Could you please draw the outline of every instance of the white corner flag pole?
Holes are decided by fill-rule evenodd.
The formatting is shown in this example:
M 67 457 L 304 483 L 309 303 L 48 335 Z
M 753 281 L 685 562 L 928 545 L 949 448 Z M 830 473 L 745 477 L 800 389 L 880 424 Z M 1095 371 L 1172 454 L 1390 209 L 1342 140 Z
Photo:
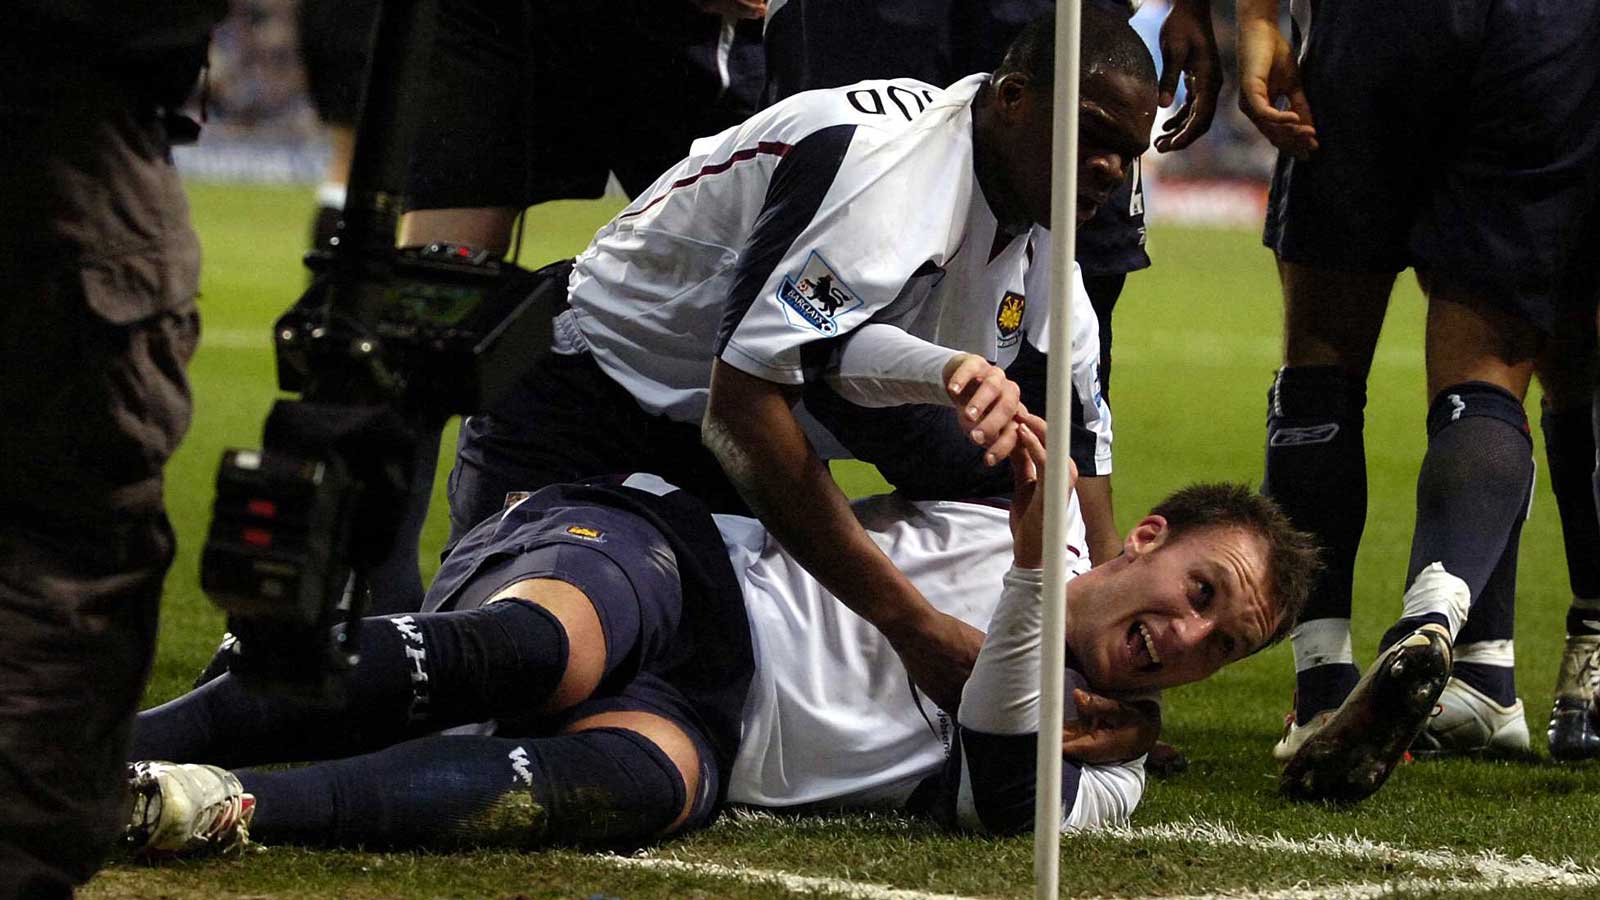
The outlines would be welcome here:
M 1059 894 L 1062 739 L 1064 695 L 1067 512 L 1069 492 L 1063 489 L 1070 450 L 1072 333 L 1071 316 L 1075 246 L 1078 140 L 1080 0 L 1066 0 L 1057 6 L 1053 95 L 1051 244 L 1052 254 L 1046 420 L 1050 423 L 1048 492 L 1045 505 L 1040 717 L 1036 760 L 1035 861 L 1035 900 L 1055 900 Z

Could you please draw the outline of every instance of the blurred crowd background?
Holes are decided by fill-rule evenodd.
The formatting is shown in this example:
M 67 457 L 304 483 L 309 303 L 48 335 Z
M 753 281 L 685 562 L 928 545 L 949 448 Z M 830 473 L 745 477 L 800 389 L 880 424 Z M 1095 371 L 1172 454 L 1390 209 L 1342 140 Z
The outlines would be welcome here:
M 235 0 L 228 20 L 216 32 L 211 57 L 204 138 L 196 145 L 178 149 L 178 164 L 187 177 L 209 181 L 314 185 L 319 181 L 329 149 L 308 95 L 298 44 L 297 0 Z M 1181 154 L 1147 153 L 1143 163 L 1153 222 L 1259 228 L 1275 153 L 1238 110 L 1234 57 L 1235 32 L 1231 5 L 1220 5 L 1213 13 L 1226 78 L 1215 121 L 1206 136 Z M 1152 47 L 1168 8 L 1166 0 L 1146 0 L 1132 22 Z

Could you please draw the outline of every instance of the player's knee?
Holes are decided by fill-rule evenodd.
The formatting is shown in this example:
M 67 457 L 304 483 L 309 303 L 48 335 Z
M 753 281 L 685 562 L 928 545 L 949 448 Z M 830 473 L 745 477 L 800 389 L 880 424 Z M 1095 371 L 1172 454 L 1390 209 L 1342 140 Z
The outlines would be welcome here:
M 681 727 L 664 717 L 637 711 L 613 711 L 586 717 L 569 726 L 569 731 L 576 734 L 599 729 L 618 729 L 632 734 L 666 779 L 678 785 L 673 816 L 660 830 L 660 834 L 672 833 L 692 824 L 701 824 L 709 816 L 712 795 L 702 788 L 716 778 L 695 743 Z
M 1501 387 L 1482 382 L 1467 382 L 1447 386 L 1435 397 L 1428 414 L 1429 453 L 1424 466 L 1423 492 L 1452 497 L 1462 492 L 1524 491 L 1531 472 L 1531 440 L 1528 421 L 1521 401 Z
M 1285 366 L 1279 370 L 1269 391 L 1269 438 L 1279 429 L 1301 428 L 1308 422 L 1313 425 L 1329 422 L 1362 422 L 1366 400 L 1365 382 L 1340 367 L 1331 365 Z M 1337 432 L 1320 441 L 1323 432 L 1297 433 L 1284 437 L 1285 446 L 1322 442 L 1337 436 Z
M 561 620 L 543 607 L 521 603 L 491 603 L 477 609 L 373 618 L 364 622 L 358 645 L 361 655 L 387 659 L 409 676 L 413 694 L 413 718 L 445 711 L 463 721 L 521 717 L 541 711 L 568 671 L 569 640 Z
M 636 729 L 606 724 L 603 716 L 583 720 L 578 730 L 521 745 L 513 751 L 512 764 L 529 788 L 541 815 L 534 837 L 543 843 L 598 847 L 636 846 L 681 829 L 709 821 L 713 796 L 702 790 L 698 754 L 690 753 L 691 765 Z
M 542 711 L 553 712 L 568 708 L 592 695 L 605 673 L 607 658 L 607 639 L 595 608 L 584 592 L 567 582 L 551 579 L 527 579 L 515 583 L 500 591 L 486 608 L 497 606 L 524 606 L 538 609 L 558 622 L 566 637 L 567 648 L 564 670 L 554 692 L 544 706 Z

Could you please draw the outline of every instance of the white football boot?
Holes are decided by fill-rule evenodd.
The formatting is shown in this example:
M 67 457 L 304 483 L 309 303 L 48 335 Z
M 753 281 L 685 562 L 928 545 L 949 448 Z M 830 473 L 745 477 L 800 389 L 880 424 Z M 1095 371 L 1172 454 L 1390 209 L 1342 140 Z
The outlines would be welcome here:
M 1440 695 L 1426 726 L 1413 743 L 1411 749 L 1414 754 L 1432 756 L 1477 754 L 1502 757 L 1523 757 L 1531 754 L 1530 741 L 1521 698 L 1509 706 L 1503 706 L 1458 678 L 1451 678 Z
M 123 844 L 135 855 L 163 855 L 242 848 L 248 844 L 248 826 L 255 808 L 254 796 L 244 792 L 238 778 L 229 771 L 208 765 L 148 761 L 131 764 L 128 769 L 129 785 L 134 801 Z
M 1558 760 L 1579 760 L 1600 757 L 1600 693 L 1600 635 L 1568 636 L 1561 662 L 1553 707 L 1548 728 L 1548 738 L 1551 755 Z
M 1272 749 L 1272 758 L 1281 764 L 1286 763 L 1297 753 L 1302 745 L 1331 719 L 1335 710 L 1331 709 L 1314 714 L 1303 726 L 1295 722 L 1295 713 L 1291 710 L 1285 717 L 1285 724 L 1283 734 Z

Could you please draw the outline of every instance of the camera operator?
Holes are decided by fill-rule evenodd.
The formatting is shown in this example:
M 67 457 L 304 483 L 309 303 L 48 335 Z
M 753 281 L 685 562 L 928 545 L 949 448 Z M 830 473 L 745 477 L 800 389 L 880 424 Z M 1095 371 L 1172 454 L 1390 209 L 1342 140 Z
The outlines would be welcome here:
M 408 210 L 400 223 L 400 246 L 413 248 L 435 242 L 466 244 L 503 256 L 511 247 L 514 221 L 525 207 L 557 199 L 600 197 L 612 173 L 629 196 L 637 196 L 687 151 L 693 139 L 737 123 L 755 110 L 764 77 L 760 20 L 765 6 L 745 0 L 615 0 L 606 4 L 477 0 L 439 10 L 407 190 Z M 419 473 L 391 555 L 371 573 L 374 613 L 414 611 L 420 607 L 423 589 L 415 561 L 431 492 L 431 467 L 438 451 L 427 441 L 418 454 Z
M 159 7 L 84 0 L 22 0 L 8 8 L 8 46 L 0 61 L 0 281 L 6 293 L 0 307 L 0 692 L 0 899 L 66 897 L 95 871 L 117 835 L 123 812 L 122 771 L 130 724 L 152 661 L 162 580 L 174 554 L 174 538 L 162 505 L 162 468 L 190 422 L 190 394 L 184 368 L 196 345 L 199 249 L 169 146 L 195 138 L 198 126 L 173 112 L 188 95 L 205 61 L 209 32 L 226 14 L 226 0 L 175 0 Z

